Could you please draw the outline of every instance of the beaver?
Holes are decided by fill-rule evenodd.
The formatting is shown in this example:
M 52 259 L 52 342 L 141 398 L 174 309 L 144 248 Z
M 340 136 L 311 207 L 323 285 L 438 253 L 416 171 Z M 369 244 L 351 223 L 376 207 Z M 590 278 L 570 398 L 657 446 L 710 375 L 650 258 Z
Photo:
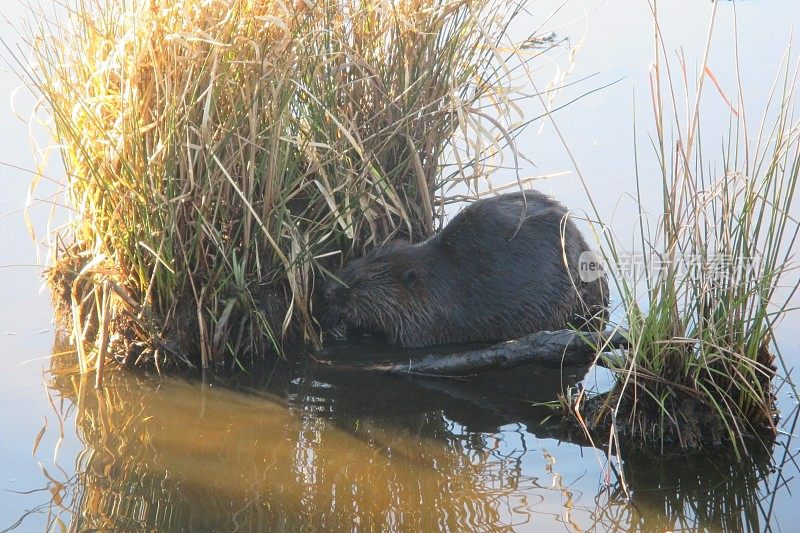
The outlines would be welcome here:
M 534 332 L 574 327 L 585 329 L 602 327 L 607 318 L 608 290 L 607 280 L 602 272 L 584 282 L 579 275 L 579 259 L 584 251 L 596 258 L 564 206 L 547 195 L 534 190 L 526 190 L 478 200 L 466 207 L 440 232 L 418 244 L 390 241 L 346 265 L 325 288 L 323 298 L 323 324 L 338 336 L 355 330 L 384 336 L 392 344 L 416 348 L 449 343 L 505 341 Z

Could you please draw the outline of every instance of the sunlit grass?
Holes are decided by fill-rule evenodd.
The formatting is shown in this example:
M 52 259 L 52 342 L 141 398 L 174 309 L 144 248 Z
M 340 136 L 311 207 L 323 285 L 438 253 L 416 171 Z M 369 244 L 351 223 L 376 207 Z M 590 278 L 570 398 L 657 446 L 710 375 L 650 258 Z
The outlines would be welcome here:
M 800 168 L 800 123 L 795 113 L 798 68 L 787 50 L 759 122 L 749 122 L 751 105 L 746 110 L 739 80 L 737 93 L 726 95 L 704 61 L 694 76 L 684 61 L 671 61 L 656 23 L 656 56 L 650 76 L 655 132 L 650 138 L 661 173 L 658 185 L 663 210 L 655 220 L 640 208 L 637 252 L 632 261 L 641 276 L 624 271 L 631 258 L 610 232 L 605 246 L 608 261 L 624 268 L 611 270 L 622 304 L 622 324 L 630 340 L 630 349 L 606 361 L 617 374 L 617 385 L 610 394 L 595 398 L 590 409 L 582 409 L 586 426 L 613 432 L 609 442 L 655 443 L 659 449 L 699 447 L 730 442 L 739 453 L 749 449 L 748 436 L 776 434 L 775 379 L 778 348 L 773 339 L 774 326 L 789 310 L 790 300 L 798 288 L 796 273 L 790 273 L 799 227 L 792 209 Z M 730 121 L 728 131 L 715 131 L 704 125 L 702 107 L 709 105 L 708 91 L 715 91 L 713 101 L 729 105 Z M 641 207 L 644 196 L 653 194 L 651 176 L 639 175 L 639 162 L 647 155 L 637 141 L 637 202 Z
M 26 78 L 52 118 L 52 131 L 65 166 L 67 199 L 73 212 L 69 226 L 60 232 L 50 277 L 77 345 L 83 371 L 102 361 L 105 350 L 128 363 L 244 366 L 250 358 L 281 351 L 287 341 L 319 342 L 312 295 L 316 278 L 350 256 L 395 236 L 420 240 L 441 226 L 448 191 L 458 182 L 473 183 L 494 171 L 519 119 L 512 97 L 510 60 L 520 51 L 508 41 L 507 27 L 523 6 L 499 0 L 426 0 L 390 3 L 370 0 L 272 1 L 221 0 L 168 2 L 69 0 L 65 15 L 36 14 L 26 32 L 33 56 Z M 449 171 L 441 165 L 446 159 L 456 163 Z

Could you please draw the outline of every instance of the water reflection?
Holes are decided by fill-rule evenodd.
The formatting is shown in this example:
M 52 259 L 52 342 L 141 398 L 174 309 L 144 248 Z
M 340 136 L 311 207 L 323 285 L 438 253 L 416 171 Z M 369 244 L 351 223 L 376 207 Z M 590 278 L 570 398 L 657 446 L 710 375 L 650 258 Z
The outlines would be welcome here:
M 771 514 L 779 487 L 770 484 L 770 475 L 775 473 L 778 480 L 782 475 L 774 468 L 769 450 L 761 448 L 756 454 L 744 460 L 713 454 L 698 456 L 673 456 L 654 460 L 652 456 L 641 453 L 628 453 L 624 468 L 625 480 L 633 489 L 632 498 L 627 500 L 622 486 L 619 482 L 598 493 L 594 522 L 597 530 L 660 531 L 685 531 L 689 530 L 734 532 L 768 530 L 776 525 Z
M 103 391 L 92 388 L 92 381 L 54 367 L 49 391 L 63 419 L 73 422 L 84 447 L 76 459 L 76 476 L 48 475 L 51 494 L 49 525 L 80 531 L 90 529 L 228 530 L 375 529 L 427 531 L 442 530 L 547 530 L 557 525 L 572 530 L 661 530 L 697 527 L 725 531 L 758 530 L 765 516 L 763 499 L 781 492 L 764 488 L 770 469 L 770 453 L 750 460 L 669 458 L 656 461 L 651 457 L 631 455 L 622 469 L 634 498 L 626 501 L 619 476 L 609 486 L 602 483 L 602 466 L 594 461 L 592 449 L 581 456 L 582 434 L 566 431 L 540 402 L 553 400 L 564 387 L 582 380 L 587 369 L 558 370 L 530 367 L 468 379 L 409 379 L 337 370 L 318 365 L 278 365 L 244 379 L 209 378 L 209 383 L 120 371 L 111 374 Z
M 127 372 L 113 373 L 105 390 L 93 390 L 90 381 L 71 374 L 52 379 L 53 394 L 74 405 L 77 430 L 85 446 L 78 459 L 77 478 L 59 488 L 53 503 L 53 524 L 60 519 L 77 530 L 117 528 L 224 529 L 296 529 L 310 525 L 429 530 L 502 529 L 531 522 L 539 502 L 536 491 L 551 491 L 548 481 L 526 471 L 522 464 L 528 432 L 520 424 L 541 422 L 528 402 L 537 399 L 553 399 L 562 377 L 543 374 L 541 381 L 528 371 L 517 376 L 527 387 L 503 386 L 497 381 L 431 383 L 281 365 L 240 385 L 247 393 L 175 378 L 160 379 Z M 499 427 L 514 422 L 519 428 L 502 432 Z M 512 448 L 503 444 L 511 438 L 517 441 Z

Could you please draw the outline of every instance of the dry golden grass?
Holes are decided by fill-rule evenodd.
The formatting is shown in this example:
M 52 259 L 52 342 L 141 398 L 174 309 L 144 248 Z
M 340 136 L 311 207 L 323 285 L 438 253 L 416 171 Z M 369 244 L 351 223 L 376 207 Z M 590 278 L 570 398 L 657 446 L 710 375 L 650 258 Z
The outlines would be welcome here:
M 496 169 L 505 144 L 512 143 L 516 113 L 509 87 L 516 67 L 533 57 L 508 43 L 507 27 L 523 6 L 500 0 L 430 0 L 391 2 L 368 0 L 279 1 L 209 0 L 126 2 L 119 0 L 72 0 L 67 3 L 68 16 L 52 19 L 41 15 L 27 30 L 33 58 L 28 82 L 43 99 L 65 166 L 68 203 L 74 211 L 70 224 L 62 232 L 50 277 L 69 309 L 67 315 L 84 371 L 98 364 L 106 350 L 125 362 L 183 363 L 202 366 L 243 364 L 250 358 L 281 351 L 286 341 L 319 342 L 312 295 L 316 279 L 349 256 L 393 237 L 422 239 L 441 225 L 448 193 L 457 182 L 473 185 Z

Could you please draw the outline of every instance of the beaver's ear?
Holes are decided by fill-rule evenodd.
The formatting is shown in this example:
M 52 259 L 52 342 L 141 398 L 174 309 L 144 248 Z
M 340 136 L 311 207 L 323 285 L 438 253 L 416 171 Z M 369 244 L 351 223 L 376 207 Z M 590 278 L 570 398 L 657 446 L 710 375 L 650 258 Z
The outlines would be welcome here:
M 415 283 L 417 279 L 417 273 L 416 269 L 408 269 L 404 271 L 401 275 L 401 281 L 407 288 L 411 288 Z

